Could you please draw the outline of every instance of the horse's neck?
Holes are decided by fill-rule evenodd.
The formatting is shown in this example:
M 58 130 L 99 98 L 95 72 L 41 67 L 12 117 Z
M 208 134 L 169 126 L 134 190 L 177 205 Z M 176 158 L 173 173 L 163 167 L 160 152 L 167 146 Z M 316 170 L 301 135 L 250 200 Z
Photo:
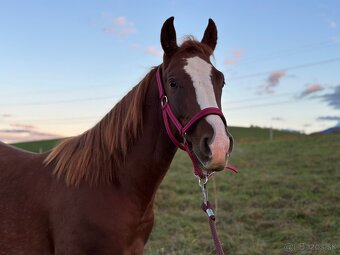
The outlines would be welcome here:
M 161 106 L 159 99 L 156 81 L 153 78 L 148 89 L 146 102 L 143 109 L 143 132 L 142 134 L 132 147 L 130 152 L 126 158 L 126 168 L 123 172 L 125 178 L 133 188 L 146 202 L 152 200 L 158 187 L 165 175 L 168 169 L 177 149 L 168 137 L 164 126 L 163 121 Z

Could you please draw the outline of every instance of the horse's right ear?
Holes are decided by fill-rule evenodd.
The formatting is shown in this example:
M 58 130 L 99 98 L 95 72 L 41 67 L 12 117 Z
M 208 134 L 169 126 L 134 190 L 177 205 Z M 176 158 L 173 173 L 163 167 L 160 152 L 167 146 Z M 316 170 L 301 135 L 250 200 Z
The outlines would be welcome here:
M 209 19 L 209 22 L 207 27 L 204 33 L 204 35 L 202 41 L 201 41 L 202 43 L 207 45 L 208 46 L 214 51 L 217 43 L 217 30 L 216 25 L 212 19 Z
M 175 52 L 178 47 L 177 43 L 176 34 L 176 33 L 173 22 L 174 21 L 174 17 L 169 17 L 164 23 L 161 30 L 161 36 L 160 36 L 162 48 L 163 48 L 165 55 L 170 56 Z

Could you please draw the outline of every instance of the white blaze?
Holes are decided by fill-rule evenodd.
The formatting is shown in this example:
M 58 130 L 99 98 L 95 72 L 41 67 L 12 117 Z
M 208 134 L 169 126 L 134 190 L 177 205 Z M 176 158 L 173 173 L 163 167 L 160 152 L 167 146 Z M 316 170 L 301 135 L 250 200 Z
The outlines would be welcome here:
M 191 77 L 195 90 L 197 101 L 199 105 L 201 110 L 210 107 L 218 107 L 212 83 L 211 78 L 212 65 L 200 58 L 196 56 L 191 58 L 186 59 L 187 63 L 184 67 L 185 72 Z M 214 163 L 219 164 L 226 161 L 226 155 L 228 152 L 230 144 L 229 138 L 227 136 L 224 123 L 220 117 L 216 115 L 209 115 L 205 117 L 205 118 L 212 127 L 214 131 L 214 136 L 212 140 L 210 145 L 210 149 L 212 154 L 212 162 L 210 162 L 211 167 L 214 167 Z

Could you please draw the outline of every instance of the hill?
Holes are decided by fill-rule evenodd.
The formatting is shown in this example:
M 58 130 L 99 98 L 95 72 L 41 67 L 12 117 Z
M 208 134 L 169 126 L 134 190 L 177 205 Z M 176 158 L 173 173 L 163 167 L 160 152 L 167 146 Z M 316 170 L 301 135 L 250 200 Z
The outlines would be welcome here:
M 36 141 L 28 142 L 16 143 L 12 144 L 12 145 L 21 149 L 33 152 L 38 152 L 36 153 L 48 151 L 53 148 L 60 140 L 58 139 L 54 139 L 50 140 Z
M 228 127 L 229 130 L 235 139 L 236 143 L 240 143 L 258 141 L 263 141 L 273 139 L 273 140 L 278 139 L 284 139 L 295 138 L 304 136 L 305 135 L 299 133 L 282 130 L 270 129 L 266 128 L 254 127 L 246 128 L 248 127 Z
M 328 134 L 337 132 L 340 133 L 340 127 L 338 124 L 337 126 L 329 128 L 319 132 L 319 133 L 324 134 Z
M 241 127 L 230 127 L 229 129 L 234 138 L 237 143 L 270 140 L 270 132 L 272 132 L 272 139 L 283 139 L 299 137 L 303 135 L 286 131 L 276 130 L 272 130 L 265 128 L 253 127 L 249 128 Z M 35 141 L 29 142 L 17 143 L 11 144 L 14 146 L 26 150 L 33 152 L 44 152 L 53 148 L 60 140 L 56 139 L 51 140 Z

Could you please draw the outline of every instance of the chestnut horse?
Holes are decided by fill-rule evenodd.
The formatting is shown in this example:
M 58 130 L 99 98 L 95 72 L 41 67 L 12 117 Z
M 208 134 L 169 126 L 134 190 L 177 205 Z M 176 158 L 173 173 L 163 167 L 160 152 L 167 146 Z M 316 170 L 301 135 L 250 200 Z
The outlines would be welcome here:
M 164 125 L 156 78 L 156 72 L 159 67 L 166 95 L 175 115 L 183 126 L 196 112 L 208 107 L 217 107 L 221 109 L 221 96 L 225 76 L 211 64 L 210 60 L 217 42 L 217 30 L 214 22 L 210 19 L 201 42 L 189 38 L 178 47 L 172 16 L 163 25 L 161 32 L 161 44 L 164 51 L 163 63 L 158 67 L 153 68 L 99 123 L 81 135 L 64 140 L 51 151 L 43 154 L 28 153 L 0 143 L 0 254 L 7 255 L 34 254 L 68 254 L 73 255 L 94 254 L 99 255 L 142 254 L 154 222 L 153 206 L 156 192 L 171 163 L 177 149 L 168 136 Z M 224 169 L 231 144 L 225 124 L 219 115 L 208 115 L 201 119 L 188 131 L 186 136 L 190 149 L 205 170 L 216 171 Z M 172 124 L 171 129 L 178 140 L 183 139 Z

